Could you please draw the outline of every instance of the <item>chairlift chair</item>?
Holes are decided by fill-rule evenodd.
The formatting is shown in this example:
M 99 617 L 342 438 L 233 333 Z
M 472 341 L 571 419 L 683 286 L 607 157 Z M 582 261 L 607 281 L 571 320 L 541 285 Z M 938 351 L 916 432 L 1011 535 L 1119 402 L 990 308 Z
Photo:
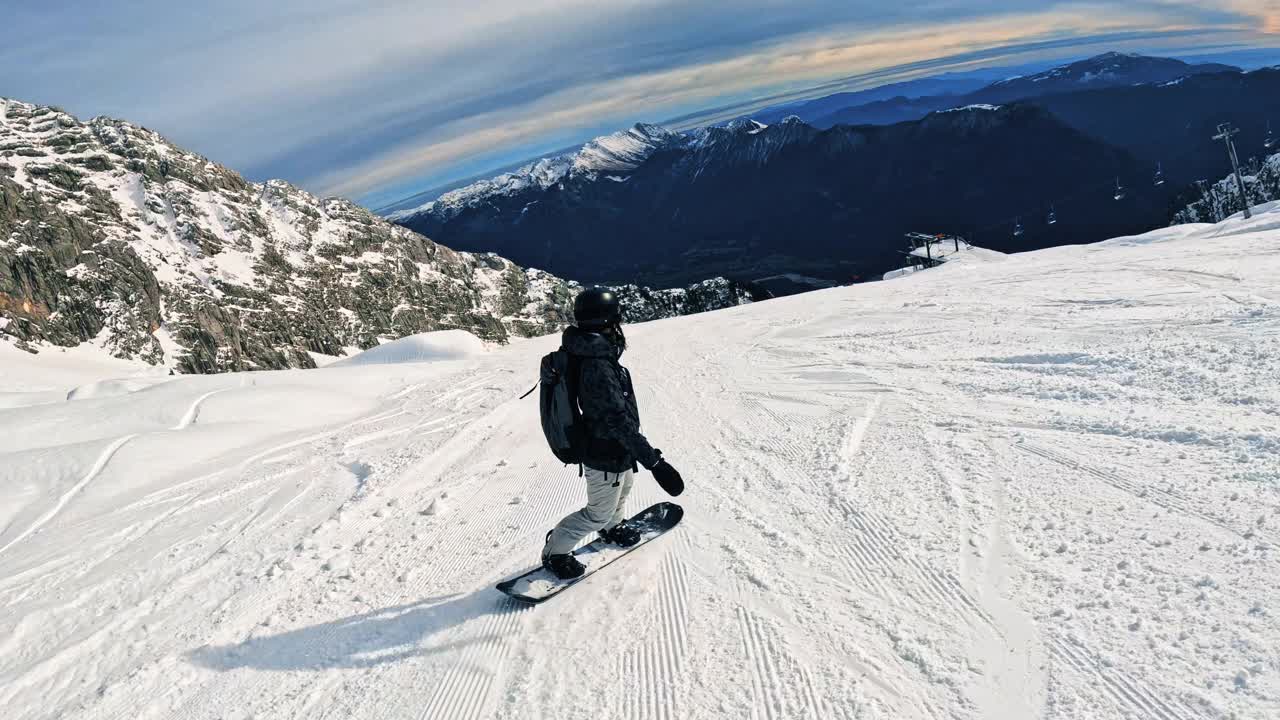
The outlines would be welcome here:
M 1158 163 L 1156 172 L 1154 178 L 1154 185 L 1158 187 L 1164 185 L 1166 181 L 1162 168 L 1162 163 Z
M 1052 205 L 1047 217 L 1047 225 L 1053 225 L 1057 223 L 1056 211 Z
M 1015 221 L 1015 227 L 1013 233 L 1014 237 L 1021 237 L 1024 233 L 1024 229 L 1019 218 L 1019 220 Z
M 1116 179 L 1116 188 L 1114 198 L 1117 201 L 1124 200 L 1127 194 L 1125 189 L 1122 185 L 1118 176 Z
M 1264 148 L 1268 150 L 1274 149 L 1280 146 L 1280 139 L 1272 132 L 1270 121 L 1267 121 L 1267 129 L 1266 136 L 1264 140 Z

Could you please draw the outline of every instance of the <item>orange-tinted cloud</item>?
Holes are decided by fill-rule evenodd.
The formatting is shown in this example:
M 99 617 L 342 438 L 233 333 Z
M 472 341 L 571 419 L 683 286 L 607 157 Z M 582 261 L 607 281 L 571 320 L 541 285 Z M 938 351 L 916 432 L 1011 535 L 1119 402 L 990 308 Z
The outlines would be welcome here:
M 728 58 L 568 88 L 517 109 L 507 108 L 431 128 L 428 137 L 318 179 L 318 183 L 339 194 L 358 194 L 432 168 L 446 166 L 500 147 L 528 145 L 562 128 L 588 126 L 604 118 L 616 118 L 619 126 L 641 119 L 660 119 L 664 108 L 686 107 L 728 96 L 815 84 L 833 78 L 931 59 L 1057 39 L 1109 37 L 1128 32 L 1167 33 L 1198 30 L 1191 22 L 1173 22 L 1159 11 L 1117 8 L 1113 5 L 1071 4 L 1047 11 L 920 26 L 916 24 L 809 36 Z M 949 69 L 964 69 L 963 62 Z M 982 62 L 992 64 L 990 54 Z

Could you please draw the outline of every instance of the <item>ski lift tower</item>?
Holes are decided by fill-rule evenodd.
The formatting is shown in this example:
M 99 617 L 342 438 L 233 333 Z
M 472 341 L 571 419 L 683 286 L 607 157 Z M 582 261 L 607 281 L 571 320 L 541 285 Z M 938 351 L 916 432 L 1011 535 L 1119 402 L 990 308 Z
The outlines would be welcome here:
M 1232 165 L 1243 208 L 1243 217 L 1249 220 L 1252 216 L 1250 205 L 1244 182 L 1241 173 L 1236 149 L 1232 137 L 1239 133 L 1238 129 L 1233 128 L 1230 123 L 1225 123 L 1218 126 L 1218 134 L 1213 136 L 1213 140 L 1222 140 L 1226 144 L 1230 161 Z

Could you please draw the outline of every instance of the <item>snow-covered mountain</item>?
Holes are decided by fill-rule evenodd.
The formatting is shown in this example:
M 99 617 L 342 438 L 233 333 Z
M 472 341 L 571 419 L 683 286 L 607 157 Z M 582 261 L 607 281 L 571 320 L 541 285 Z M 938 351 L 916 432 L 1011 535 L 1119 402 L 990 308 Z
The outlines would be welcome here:
M 571 180 L 625 182 L 629 175 L 658 151 L 713 147 L 726 136 L 758 134 L 768 126 L 749 119 L 739 119 L 722 126 L 707 126 L 685 134 L 657 125 L 640 123 L 629 129 L 593 139 L 577 151 L 566 155 L 538 159 L 514 171 L 478 181 L 446 193 L 422 205 L 388 214 L 387 219 L 398 222 L 407 222 L 417 216 L 430 215 L 445 221 L 490 202 L 495 198 L 513 197 L 526 193 L 544 191 Z M 799 118 L 789 117 L 783 123 L 797 122 Z
M 315 366 L 313 354 L 336 355 L 414 333 L 459 327 L 489 340 L 546 334 L 563 325 L 576 285 L 544 272 L 523 268 L 497 255 L 457 252 L 388 222 L 342 198 L 321 199 L 281 181 L 250 183 L 230 170 L 172 144 L 154 132 L 120 120 L 99 117 L 84 123 L 57 109 L 0 98 L 0 334 L 28 349 L 91 343 L 118 358 L 133 358 L 195 372 Z M 594 145 L 577 158 L 583 167 L 612 168 L 632 163 L 646 141 L 660 142 L 660 134 L 647 135 L 637 133 Z M 691 306 L 726 307 L 748 300 L 746 290 L 726 283 L 717 301 L 701 288 Z M 643 318 L 661 315 L 655 308 L 628 308 Z
M 553 337 L 489 349 L 460 335 L 405 338 L 340 367 L 309 371 L 167 378 L 125 377 L 67 363 L 60 381 L 47 376 L 52 364 L 0 343 L 0 407 L 24 401 L 13 385 L 47 383 L 44 403 L 0 411 L 0 705 L 4 720 L 336 719 L 737 718 L 876 720 L 1206 720 L 1280 717 L 1280 250 L 1280 207 L 1268 206 L 1255 217 L 971 263 L 963 259 L 895 281 L 859 285 L 630 327 L 628 353 L 646 433 L 687 480 L 682 526 L 535 609 L 512 604 L 492 586 L 533 566 L 548 528 L 583 502 L 582 480 L 547 450 L 531 398 L 520 401 Z M 633 513 L 667 497 L 643 471 L 626 508 Z
M 683 137 L 680 133 L 653 124 L 637 124 L 628 130 L 597 138 L 589 142 L 573 156 L 573 173 L 624 173 L 632 171 L 657 151 L 681 142 Z
M 687 138 L 682 134 L 656 125 L 640 123 L 629 129 L 593 139 L 575 153 L 537 160 L 515 171 L 477 182 L 449 192 L 421 206 L 404 210 L 388 215 L 388 220 L 399 221 L 424 213 L 431 213 L 443 218 L 454 217 L 467 209 L 481 205 L 494 196 L 510 196 L 530 190 L 545 190 L 571 178 L 613 177 L 617 181 L 640 165 L 657 151 L 685 143 Z

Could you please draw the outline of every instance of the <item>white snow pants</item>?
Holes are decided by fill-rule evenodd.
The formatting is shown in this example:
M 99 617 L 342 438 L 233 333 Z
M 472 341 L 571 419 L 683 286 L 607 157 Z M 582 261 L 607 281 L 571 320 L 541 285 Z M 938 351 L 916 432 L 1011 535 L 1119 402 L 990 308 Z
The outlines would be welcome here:
M 583 472 L 587 490 L 587 503 L 585 507 L 563 518 L 552 531 L 543 550 L 543 558 L 555 554 L 563 554 L 571 552 L 583 538 L 592 532 L 616 526 L 624 519 L 624 506 L 633 484 L 633 473 L 629 470 L 619 473 L 602 471 L 587 467 Z

